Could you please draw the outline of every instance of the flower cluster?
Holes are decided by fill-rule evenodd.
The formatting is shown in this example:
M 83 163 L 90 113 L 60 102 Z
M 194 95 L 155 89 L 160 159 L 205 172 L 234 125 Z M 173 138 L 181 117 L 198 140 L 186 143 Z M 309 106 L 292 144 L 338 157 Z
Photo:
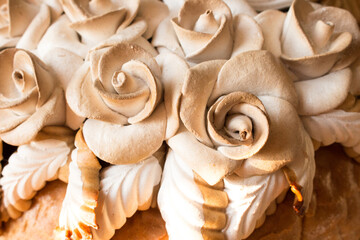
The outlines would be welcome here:
M 48 181 L 58 178 L 68 182 L 55 239 L 110 239 L 137 210 L 145 210 L 157 203 L 171 239 L 245 239 L 260 225 L 277 198 L 290 187 L 294 194 L 294 209 L 297 214 L 304 214 L 311 200 L 315 170 L 314 150 L 321 145 L 341 143 L 349 155 L 355 158 L 360 157 L 360 34 L 357 21 L 348 11 L 333 7 L 325 7 L 302 0 L 286 1 L 249 1 L 258 10 L 290 6 L 287 12 L 271 9 L 258 13 L 244 0 L 121 0 L 117 1 L 61 0 L 4 0 L 0 7 L 0 140 L 19 147 L 4 168 L 0 184 L 4 191 L 1 221 L 18 217 L 30 207 L 32 198 Z M 21 167 L 22 178 L 14 178 Z

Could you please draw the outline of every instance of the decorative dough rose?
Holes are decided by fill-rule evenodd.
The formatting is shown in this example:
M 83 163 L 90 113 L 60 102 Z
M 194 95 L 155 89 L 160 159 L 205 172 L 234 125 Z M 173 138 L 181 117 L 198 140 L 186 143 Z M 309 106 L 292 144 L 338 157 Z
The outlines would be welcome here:
M 329 72 L 340 70 L 347 67 L 359 56 L 360 40 L 360 34 L 356 19 L 347 11 L 339 8 L 331 7 L 319 7 L 303 0 L 295 0 L 289 10 L 287 14 L 273 10 L 264 11 L 256 17 L 258 22 L 262 28 L 265 40 L 265 48 L 281 58 L 285 65 L 301 79 L 315 78 L 323 75 Z
M 165 5 L 159 1 L 155 0 L 139 1 L 141 0 L 123 1 L 91 1 L 87 0 L 83 1 L 77 0 L 61 0 L 65 12 L 71 22 L 71 27 L 81 35 L 82 41 L 86 44 L 93 45 L 99 43 L 117 33 L 130 25 L 137 16 L 143 17 L 148 25 L 148 31 L 143 35 L 147 38 L 150 38 L 155 27 L 166 15 L 168 11 Z M 150 8 L 153 11 L 149 11 Z
M 91 51 L 86 62 L 75 74 L 67 90 L 67 101 L 74 112 L 87 119 L 77 135 L 76 146 L 77 150 L 73 153 L 69 184 L 65 202 L 61 214 L 59 235 L 69 232 L 74 233 L 79 232 L 81 236 L 92 238 L 91 228 L 100 230 L 93 234 L 102 239 L 110 239 L 114 233 L 114 229 L 122 227 L 128 217 L 135 213 L 137 209 L 145 206 L 137 206 L 137 202 L 132 195 L 136 190 L 141 194 L 146 193 L 146 198 L 150 203 L 155 184 L 159 184 L 161 173 L 161 168 L 158 161 L 153 155 L 162 145 L 165 138 L 166 124 L 166 114 L 164 104 L 159 104 L 162 99 L 161 70 L 154 57 L 156 51 L 152 49 L 151 54 L 138 45 L 123 42 L 119 44 Z M 129 186 L 123 185 L 124 189 L 113 197 L 104 197 L 107 193 L 102 187 L 99 177 L 100 164 L 96 157 L 109 163 L 118 165 L 116 171 L 126 178 L 129 169 L 137 169 L 137 163 L 146 165 L 153 160 L 158 170 L 148 180 L 155 176 L 154 185 L 137 188 L 137 184 Z M 96 216 L 96 210 L 101 212 L 109 202 L 120 201 L 124 198 L 132 199 L 132 207 L 125 215 L 121 204 L 113 209 L 120 218 L 116 220 L 114 224 L 110 224 L 113 214 Z M 75 176 L 80 176 L 82 183 L 79 187 L 78 180 Z M 68 209 L 81 209 L 76 212 Z M 84 224 L 90 228 L 81 228 Z M 101 197 L 98 204 L 98 198 L 99 192 Z M 73 191 L 74 187 L 81 190 Z M 131 187 L 131 192 L 125 191 Z M 80 201 L 70 201 L 76 198 Z M 138 204 L 143 204 L 141 200 Z
M 18 44 L 20 48 L 33 49 L 37 46 L 36 45 L 50 24 L 51 20 L 54 20 L 61 14 L 62 10 L 58 3 L 55 1 L 48 0 L 40 1 L 16 0 L 4 0 L 0 2 L 0 49 L 8 47 L 13 47 Z
M 301 201 L 306 209 L 310 201 L 314 171 L 314 152 L 311 140 L 304 129 L 296 110 L 298 102 L 296 92 L 291 79 L 283 68 L 268 51 L 249 51 L 240 54 L 227 61 L 219 60 L 208 61 L 189 68 L 182 90 L 180 106 L 180 117 L 183 123 L 176 135 L 167 140 L 170 149 L 165 165 L 162 183 L 158 198 L 159 206 L 165 220 L 170 238 L 187 239 L 190 232 L 194 239 L 214 239 L 214 234 L 225 234 L 228 239 L 244 239 L 253 231 L 260 218 L 265 217 L 266 208 L 289 186 L 284 176 L 289 176 L 289 184 L 296 182 L 303 187 Z M 176 211 L 179 206 L 187 210 Z
M 245 14 L 241 14 L 242 2 L 230 3 L 231 10 L 226 3 L 220 0 L 212 1 L 201 0 L 201 1 L 190 0 L 185 2 L 179 12 L 177 17 L 164 20 L 159 26 L 153 38 L 153 45 L 157 47 L 164 47 L 187 59 L 190 62 L 197 63 L 208 60 L 217 59 L 228 59 L 232 56 L 244 51 L 261 49 L 263 42 L 261 30 L 252 18 Z M 249 14 L 255 14 L 253 11 Z
M 273 52 L 295 75 L 295 86 L 299 100 L 298 114 L 302 116 L 303 124 L 312 138 L 320 144 L 327 145 L 338 142 L 347 147 L 352 158 L 358 156 L 360 152 L 359 121 L 359 103 L 357 99 L 359 82 L 358 71 L 360 48 L 360 33 L 356 20 L 348 11 L 333 7 L 319 7 L 303 0 L 295 0 L 287 14 L 271 10 L 262 12 L 256 18 L 262 27 L 265 38 L 265 48 Z
M 137 45 L 123 43 L 103 49 L 96 50 L 90 54 L 90 61 L 86 62 L 74 76 L 67 90 L 67 101 L 76 114 L 88 118 L 84 125 L 83 130 L 85 141 L 96 156 L 107 162 L 115 164 L 127 164 L 139 162 L 152 155 L 161 145 L 164 139 L 166 124 L 166 115 L 163 105 L 158 105 L 162 96 L 162 89 L 160 81 L 161 71 L 153 56 Z
M 0 138 L 5 142 L 14 145 L 21 145 L 26 143 L 33 139 L 36 135 L 44 126 L 53 125 L 63 125 L 65 121 L 65 104 L 63 91 L 46 67 L 36 56 L 24 50 L 14 49 L 6 49 L 0 53 L 0 75 L 2 76 L 0 94 Z
M 237 167 L 241 166 L 242 174 L 249 176 L 273 172 L 303 155 L 301 148 L 303 139 L 297 137 L 302 135 L 303 128 L 296 111 L 297 103 L 297 98 L 295 90 L 291 81 L 283 68 L 275 63 L 270 53 L 263 51 L 254 51 L 245 53 L 226 61 L 211 61 L 200 64 L 190 69 L 183 87 L 180 109 L 180 117 L 186 129 L 182 130 L 168 141 L 171 148 L 178 154 L 206 181 L 210 184 L 214 184 Z M 196 154 L 204 154 L 208 157 L 201 157 Z M 216 166 L 208 165 L 213 162 Z M 198 94 L 200 90 L 203 94 Z M 194 157 L 185 157 L 187 155 Z

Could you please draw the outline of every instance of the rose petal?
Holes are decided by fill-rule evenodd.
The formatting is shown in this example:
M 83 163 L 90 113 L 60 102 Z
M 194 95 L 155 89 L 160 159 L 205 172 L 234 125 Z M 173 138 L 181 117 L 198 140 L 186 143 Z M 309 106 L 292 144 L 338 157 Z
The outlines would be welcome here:
M 235 17 L 233 21 L 234 27 L 234 41 L 232 53 L 231 57 L 235 56 L 242 52 L 253 50 L 261 50 L 264 40 L 260 26 L 256 23 L 254 19 L 246 15 L 241 14 Z
M 10 110 L 16 115 L 30 115 L 34 113 L 36 111 L 38 99 L 38 92 L 36 88 L 34 88 L 26 94 L 19 98 L 13 99 L 10 100 L 5 98 L 4 100 L 0 94 L 0 109 L 2 109 L 6 110 L 6 109 Z
M 283 54 L 281 57 L 282 61 L 296 74 L 302 78 L 313 78 L 321 76 L 325 74 L 332 69 L 337 60 L 339 52 L 343 51 L 348 46 L 351 41 L 351 35 L 346 33 L 343 34 L 343 41 L 340 41 L 341 46 L 338 47 L 342 49 L 339 51 L 330 51 L 324 54 L 316 54 L 312 56 L 301 58 L 290 58 Z
M 214 35 L 205 33 L 197 32 L 183 28 L 179 26 L 177 20 L 173 19 L 172 23 L 177 36 L 182 47 L 188 60 L 196 63 L 208 60 L 217 59 L 227 59 L 230 57 L 233 45 L 232 35 L 231 30 L 231 26 L 228 19 L 222 15 L 220 25 L 218 29 Z
M 82 41 L 86 44 L 93 45 L 108 38 L 113 35 L 116 31 L 118 27 L 123 21 L 125 17 L 127 12 L 125 8 L 109 12 L 103 15 L 91 17 L 86 19 L 82 21 L 73 22 L 70 26 L 82 36 Z
M 245 14 L 251 17 L 255 17 L 257 14 L 255 10 L 251 7 L 247 1 L 243 0 L 223 0 L 228 6 L 230 9 L 232 13 L 233 17 L 237 17 L 236 16 L 241 14 Z
M 38 6 L 37 6 L 26 1 L 20 0 L 9 0 L 11 1 L 6 1 L 8 2 L 9 16 L 9 36 L 14 37 L 22 35 L 38 11 Z
M 236 168 L 242 164 L 242 161 L 235 161 L 228 158 L 223 155 L 217 151 L 213 149 L 208 147 L 197 140 L 194 135 L 187 131 L 185 127 L 181 125 L 178 133 L 167 141 L 172 150 L 190 167 L 205 180 L 208 184 L 213 185 L 217 183 L 225 176 L 231 172 Z
M 226 62 L 225 60 L 213 60 L 215 61 L 210 61 L 199 64 L 194 67 L 189 69 L 186 76 L 182 91 L 182 96 L 180 110 L 180 117 L 186 128 L 200 141 L 208 146 L 214 146 L 207 133 L 205 125 L 205 114 L 206 106 L 212 90 L 216 82 L 218 74 L 220 70 Z
M 235 91 L 239 91 L 251 93 L 256 96 L 271 96 L 280 98 L 288 101 L 297 107 L 297 98 L 293 83 L 281 65 L 277 63 L 273 56 L 268 51 L 251 51 L 242 53 L 232 58 L 224 64 L 219 74 L 219 76 L 212 93 L 207 104 L 212 104 L 216 99 L 223 95 L 225 95 Z
M 53 48 L 50 52 L 44 53 L 43 60 L 46 64 L 52 71 L 55 77 L 60 81 L 62 88 L 66 91 L 68 85 L 74 73 L 80 68 L 84 61 L 81 57 L 67 50 L 60 48 Z M 67 102 L 66 111 L 66 125 L 70 127 L 70 128 L 74 130 L 79 128 L 84 119 L 84 118 L 76 115 L 71 109 Z M 63 70 L 66 69 L 66 71 Z
M 50 26 L 40 41 L 38 45 L 37 51 L 39 56 L 41 56 L 45 53 L 50 51 L 53 48 L 63 48 L 76 54 L 84 58 L 87 54 L 89 47 L 82 43 L 80 41 L 76 32 L 69 26 L 70 22 L 67 17 L 64 15 L 58 18 L 55 23 Z
M 281 48 L 281 44 L 280 40 L 282 32 L 283 25 L 286 15 L 285 13 L 275 10 L 267 10 L 262 12 L 255 17 L 254 18 L 260 26 L 261 27 L 264 38 L 264 44 L 263 46 L 264 50 L 268 50 L 269 51 L 276 57 L 280 57 L 282 51 Z
M 235 28 L 234 45 L 231 56 L 232 58 L 242 52 L 253 50 L 260 50 L 264 42 L 264 38 L 260 26 L 256 23 L 254 19 L 246 15 L 241 14 L 235 17 L 233 21 L 234 27 Z
M 42 59 L 48 68 L 50 68 L 56 79 L 58 79 L 62 87 L 66 90 L 74 73 L 80 68 L 84 61 L 82 57 L 79 56 L 74 53 L 62 48 L 52 48 L 51 50 L 43 54 Z M 63 70 L 66 69 L 66 71 Z
M 0 134 L 0 138 L 5 142 L 12 145 L 18 146 L 26 143 L 36 136 L 36 135 L 44 126 L 51 125 L 63 125 L 65 121 L 65 103 L 64 99 L 63 90 L 58 86 L 53 92 L 50 98 L 45 104 L 38 108 L 36 112 L 32 115 L 25 121 L 15 128 L 8 132 Z
M 51 15 L 50 10 L 48 6 L 44 4 L 42 4 L 39 12 L 34 18 L 29 25 L 26 30 L 23 34 L 16 46 L 17 48 L 21 48 L 25 49 L 30 50 L 36 49 L 37 45 L 39 42 L 41 38 L 49 26 L 51 21 Z
M 20 124 L 24 122 L 29 116 L 30 115 L 20 115 L 16 114 L 10 110 L 8 109 L 0 109 L 0 116 L 1 114 L 0 123 L 0 133 L 6 132 L 11 130 L 18 126 Z
M 85 62 L 80 68 L 73 76 L 72 80 L 69 85 L 66 91 L 66 96 L 67 102 L 72 110 L 78 115 L 84 117 L 93 119 L 97 119 L 111 123 L 119 124 L 123 125 L 127 124 L 127 118 L 109 109 L 98 94 L 93 85 L 90 74 L 90 68 L 89 63 Z
M 167 114 L 167 122 L 166 139 L 168 139 L 175 134 L 179 127 L 180 119 L 179 115 L 179 111 L 181 92 L 182 87 L 184 79 L 185 79 L 187 70 L 189 67 L 188 65 L 183 59 L 172 53 L 162 53 L 157 56 L 156 59 L 160 66 L 162 70 L 162 82 L 164 89 L 164 102 Z
M 150 156 L 160 148 L 164 140 L 166 127 L 166 113 L 163 105 L 159 105 L 158 107 L 150 117 L 136 124 L 125 126 L 116 125 L 100 121 L 88 119 L 84 124 L 83 132 L 86 142 L 95 155 L 103 160 L 112 164 L 131 164 L 139 162 Z
M 182 57 L 186 57 L 178 41 L 176 34 L 172 25 L 171 20 L 170 18 L 167 18 L 160 23 L 155 32 L 152 39 L 152 44 L 156 47 L 164 47 L 170 50 L 178 55 Z
M 146 31 L 147 27 L 147 25 L 145 21 L 140 19 L 135 19 L 135 20 L 131 25 L 124 29 L 123 29 L 114 35 L 109 38 L 98 44 L 90 50 L 90 55 L 92 50 L 93 51 L 94 51 L 99 49 L 116 45 L 120 43 L 134 43 L 134 41 L 138 38 Z
M 160 1 L 156 0 L 142 0 L 138 11 L 137 16 L 142 17 L 147 22 L 148 26 L 147 31 L 143 34 L 144 38 L 149 39 L 153 34 L 156 28 L 163 19 L 168 16 L 169 12 L 169 11 L 166 5 Z
M 301 23 L 302 19 L 298 19 L 304 16 L 308 16 L 311 11 L 313 10 L 312 6 L 308 3 L 304 1 L 297 1 L 295 0 L 289 10 L 286 16 L 283 27 L 281 36 L 282 50 L 283 54 L 291 58 L 297 58 L 307 56 L 311 56 L 315 54 L 315 50 L 310 42 L 307 37 L 305 32 L 303 31 Z
M 245 161 L 241 167 L 236 170 L 236 173 L 240 176 L 248 177 L 248 176 L 265 174 L 276 171 L 293 160 L 304 156 L 304 139 L 303 134 L 305 134 L 304 129 L 295 109 L 290 103 L 281 99 L 269 96 L 258 97 L 261 100 L 265 107 L 269 117 L 270 129 L 269 137 L 264 147 L 255 155 Z
M 346 69 L 335 72 L 330 73 L 322 77 L 315 79 L 306 80 L 306 81 L 295 82 L 295 87 L 299 98 L 299 102 L 298 113 L 301 115 L 317 115 L 334 109 L 343 103 L 348 95 L 350 87 L 351 81 L 351 71 L 348 67 Z

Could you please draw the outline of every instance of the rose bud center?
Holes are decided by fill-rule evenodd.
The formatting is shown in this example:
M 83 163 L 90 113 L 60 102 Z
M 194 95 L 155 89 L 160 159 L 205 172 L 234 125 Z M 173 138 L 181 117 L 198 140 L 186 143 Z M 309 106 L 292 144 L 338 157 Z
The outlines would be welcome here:
M 117 71 L 113 74 L 111 82 L 114 89 L 118 94 L 126 94 L 141 89 L 143 85 L 144 84 L 142 80 L 138 79 L 135 78 L 128 74 L 123 71 Z
M 330 39 L 333 33 L 334 29 L 334 24 L 331 22 L 324 22 L 320 20 L 316 22 L 313 32 L 312 37 L 312 38 L 316 46 L 320 49 L 326 46 Z
M 252 128 L 253 128 L 251 119 L 248 117 L 244 115 L 240 114 L 235 114 L 228 116 L 226 119 L 224 128 L 227 134 L 232 137 L 241 141 L 248 141 L 248 140 L 252 141 Z
M 195 25 L 193 30 L 197 32 L 200 32 L 210 34 L 214 34 L 217 30 L 219 27 L 219 26 L 213 14 L 212 10 L 207 10 L 201 15 L 200 15 Z
M 17 89 L 21 92 L 23 92 L 25 89 L 25 79 L 24 74 L 22 70 L 15 69 L 12 73 L 12 79 Z

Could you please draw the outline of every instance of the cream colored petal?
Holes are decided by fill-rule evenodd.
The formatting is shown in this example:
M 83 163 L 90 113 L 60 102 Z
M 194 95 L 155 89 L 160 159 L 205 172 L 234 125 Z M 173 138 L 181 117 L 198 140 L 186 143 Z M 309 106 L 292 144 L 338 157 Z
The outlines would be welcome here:
M 124 19 L 126 15 L 126 9 L 123 8 L 118 10 L 107 13 L 103 15 L 99 16 L 92 17 L 82 21 L 73 22 L 70 26 L 79 33 L 82 37 L 82 42 L 83 42 L 92 46 L 99 42 L 104 40 L 115 34 L 118 27 Z
M 232 53 L 231 57 L 235 56 L 242 52 L 253 50 L 259 50 L 263 47 L 264 38 L 260 26 L 256 23 L 254 19 L 244 14 L 242 14 L 235 17 L 233 21 L 234 29 L 234 41 Z
M 89 4 L 88 1 L 74 0 L 61 0 L 61 4 L 64 11 L 67 16 L 72 22 L 76 21 L 80 21 L 86 19 L 88 16 L 89 18 L 91 14 L 88 8 Z
M 42 2 L 43 2 L 50 7 L 51 13 L 51 17 L 53 22 L 54 21 L 58 18 L 59 18 L 62 13 L 63 13 L 63 9 L 61 5 L 60 0 L 42 0 Z
M 47 67 L 51 69 L 53 74 L 56 78 L 60 82 L 62 87 L 66 90 L 66 89 L 69 84 L 74 73 L 80 68 L 84 61 L 82 57 L 79 56 L 74 53 L 62 48 L 52 48 L 51 50 L 43 54 L 42 59 Z
M 289 163 L 298 157 L 303 155 L 303 147 L 304 141 L 303 137 L 304 131 L 302 124 L 298 116 L 295 108 L 288 102 L 281 99 L 269 96 L 259 97 L 264 105 L 269 116 L 270 128 L 269 138 L 263 148 L 254 156 L 244 161 L 243 165 L 235 171 L 240 176 L 248 177 L 247 176 L 267 174 L 277 170 Z
M 24 122 L 30 115 L 25 115 L 27 114 L 21 115 L 19 115 L 13 112 L 12 110 L 8 109 L 0 109 L 0 113 L 1 117 L 0 122 L 0 133 L 6 132 L 11 130 L 18 126 L 20 124 Z
M 162 1 L 166 4 L 169 9 L 171 13 L 171 15 L 177 15 L 179 11 L 183 5 L 185 1 L 186 0 L 164 0 Z
M 14 37 L 22 35 L 28 26 L 39 10 L 38 11 L 38 6 L 27 1 L 19 0 L 10 0 L 9 2 L 8 0 L 9 18 L 9 23 L 10 21 L 9 30 L 9 36 Z
M 1 93 L 0 98 L 0 108 L 5 110 L 6 109 L 12 110 L 15 114 L 19 114 L 23 113 L 24 115 L 28 114 L 32 114 L 35 110 L 37 104 L 38 98 L 38 93 L 36 87 L 34 87 L 29 91 L 22 94 L 18 97 L 14 98 L 10 98 L 4 97 Z
M 179 43 L 175 32 L 171 22 L 171 18 L 165 18 L 159 25 L 154 33 L 152 40 L 152 44 L 156 47 L 164 47 L 182 57 L 186 57 Z
M 127 118 L 109 109 L 98 94 L 93 85 L 90 75 L 90 68 L 89 63 L 85 62 L 73 76 L 72 80 L 69 85 L 66 91 L 66 98 L 67 102 L 72 110 L 79 116 L 93 119 L 97 119 L 108 122 L 123 125 L 127 124 Z
M 160 99 L 162 95 L 162 86 L 160 82 L 153 76 L 151 70 L 143 64 L 141 64 L 142 68 L 141 71 L 139 64 L 131 66 L 128 63 L 127 66 L 126 71 L 136 78 L 143 79 L 147 85 L 150 91 L 150 95 L 145 104 L 144 108 L 138 113 L 134 116 L 130 117 L 128 120 L 129 123 L 133 124 L 141 121 L 147 118 L 154 110 Z M 125 66 L 124 64 L 123 67 L 125 67 Z
M 90 52 L 96 50 L 107 47 L 113 46 L 120 43 L 133 43 L 146 31 L 147 27 L 147 25 L 145 21 L 140 19 L 136 19 L 131 25 L 123 29 L 114 35 L 98 44 L 94 47 L 92 48 Z
M 30 50 L 36 49 L 38 43 L 45 32 L 50 25 L 51 19 L 51 14 L 50 9 L 47 5 L 43 4 L 42 4 L 38 13 L 31 22 L 15 47 Z
M 251 157 L 255 154 L 263 147 L 267 140 L 269 135 L 269 124 L 265 108 L 259 99 L 254 95 L 242 92 L 234 92 L 227 95 L 217 101 L 209 110 L 207 116 L 207 128 L 211 138 L 218 151 L 230 159 L 241 160 Z M 225 130 L 232 131 L 228 128 L 226 129 L 227 121 L 233 115 L 243 116 L 250 120 L 251 126 L 247 123 L 245 127 L 251 129 L 238 129 L 239 125 L 243 123 L 241 120 L 237 122 L 237 128 L 235 132 L 238 131 L 240 135 L 242 130 L 248 131 L 247 135 L 250 139 L 242 140 L 229 135 Z
M 194 136 L 194 135 L 187 131 L 184 126 L 181 126 L 178 132 L 174 137 L 170 138 L 167 142 L 171 148 L 187 165 L 204 179 L 208 184 L 213 185 L 217 183 L 225 176 L 232 172 L 234 169 L 242 164 L 242 161 L 235 161 L 228 158 L 223 155 L 219 152 L 212 148 L 210 148 L 198 141 Z
M 281 39 L 282 47 L 282 53 L 290 58 L 299 58 L 307 56 L 311 56 L 315 54 L 315 50 L 312 45 L 301 26 L 302 17 L 303 18 L 309 14 L 313 9 L 310 4 L 303 1 L 294 1 L 287 14 L 284 23 L 282 31 Z
M 45 63 L 52 71 L 56 79 L 58 79 L 65 92 L 74 73 L 80 68 L 84 61 L 81 57 L 69 51 L 62 48 L 53 48 L 52 50 L 44 54 L 42 59 Z M 81 124 L 84 120 L 84 118 L 77 115 L 73 112 L 67 102 L 66 111 L 66 125 L 70 127 L 71 129 L 75 130 L 79 128 Z
M 274 57 L 268 51 L 250 51 L 237 55 L 225 63 L 220 72 L 219 76 L 209 100 L 208 104 L 212 104 L 216 99 L 223 95 L 236 91 L 247 92 L 257 96 L 271 96 L 280 98 L 288 101 L 295 106 L 297 106 L 297 98 L 293 83 L 281 65 L 277 63 Z
M 24 144 L 28 142 L 35 137 L 38 132 L 45 126 L 50 125 L 63 125 L 65 121 L 65 103 L 63 91 L 59 86 L 54 91 L 51 96 L 46 103 L 37 109 L 37 111 L 21 124 L 12 130 L 8 132 L 0 134 L 0 136 L 3 141 L 16 146 Z
M 241 14 L 245 14 L 251 17 L 255 17 L 257 15 L 256 11 L 252 8 L 248 2 L 249 0 L 248 1 L 242 0 L 223 0 L 228 6 L 230 9 L 233 16 L 234 17 Z
M 76 32 L 69 26 L 70 22 L 67 17 L 63 15 L 52 24 L 48 29 L 40 41 L 38 45 L 37 53 L 41 57 L 44 53 L 48 52 L 53 48 L 63 48 L 76 54 L 84 58 L 87 54 L 89 47 L 80 42 L 80 40 Z
M 164 88 L 164 102 L 167 114 L 167 122 L 166 139 L 168 139 L 174 135 L 178 129 L 180 122 L 179 111 L 181 92 L 182 86 L 185 79 L 187 70 L 189 67 L 187 63 L 183 59 L 172 53 L 164 53 L 157 55 L 156 59 L 160 66 L 162 70 L 162 84 Z
M 233 47 L 232 32 L 231 25 L 228 19 L 223 15 L 220 20 L 220 25 L 218 29 L 215 34 L 210 34 L 198 32 L 181 27 L 176 21 L 176 19 L 173 19 L 173 26 L 180 43 L 185 53 L 187 60 L 197 63 L 208 60 L 219 59 L 227 59 L 231 56 L 231 52 Z
M 282 51 L 281 48 L 281 43 L 280 39 L 281 37 L 283 24 L 286 16 L 286 14 L 282 12 L 275 10 L 267 10 L 262 12 L 255 17 L 254 18 L 260 26 L 261 27 L 264 38 L 264 42 L 263 49 L 266 50 L 270 51 L 275 57 L 280 57 Z
M 348 95 L 350 89 L 351 79 L 351 71 L 348 67 L 346 69 L 335 72 L 330 73 L 322 77 L 316 79 L 312 79 L 304 81 L 295 82 L 295 88 L 297 92 L 299 99 L 298 113 L 303 116 L 310 115 L 317 115 L 334 109 L 343 103 Z
M 41 106 L 48 100 L 54 89 L 57 84 L 56 79 L 52 75 L 47 66 L 37 57 L 31 53 L 27 52 L 18 51 L 14 57 L 14 68 L 21 69 L 25 68 L 25 67 L 30 65 L 30 57 L 34 67 L 34 71 L 36 75 L 37 86 L 39 94 L 39 99 L 37 105 L 37 107 Z
M 166 18 L 169 14 L 169 11 L 166 5 L 160 1 L 156 0 L 142 0 L 138 11 L 137 16 L 142 17 L 147 23 L 148 27 L 146 31 L 143 36 L 147 39 L 151 38 L 155 30 L 161 21 Z
M 315 55 L 307 57 L 301 58 L 289 58 L 285 55 L 281 55 L 281 59 L 285 64 L 288 68 L 301 78 L 312 78 L 319 77 L 325 74 L 331 70 L 336 62 L 338 58 L 338 52 L 330 52 L 320 55 Z M 351 36 L 346 34 L 349 38 L 347 39 L 351 41 Z
M 166 123 L 166 113 L 163 105 L 159 105 L 153 114 L 148 118 L 134 125 L 121 126 L 100 121 L 89 119 L 85 122 L 83 130 L 85 140 L 91 150 L 101 159 L 112 164 L 130 164 L 139 162 L 150 156 L 160 148 L 165 137 Z
M 3 38 L 1 35 L 0 40 L 0 49 L 10 48 L 11 47 L 15 47 L 20 38 L 21 37 L 9 38 Z
M 136 0 L 130 1 L 126 0 L 122 0 L 118 2 L 119 6 L 118 8 L 124 7 L 127 11 L 126 17 L 118 29 L 118 31 L 125 28 L 130 25 L 130 23 L 134 20 L 137 15 L 139 9 L 140 1 L 142 0 Z M 102 0 L 98 0 L 97 2 L 102 2 Z
M 208 146 L 212 147 L 213 145 L 207 133 L 205 116 L 206 112 L 206 105 L 210 96 L 217 79 L 218 73 L 225 63 L 225 61 L 219 60 L 215 61 L 210 61 L 199 64 L 192 68 L 188 71 L 183 85 L 180 109 L 180 117 L 186 128 L 200 141 Z
M 150 42 L 143 37 L 138 37 L 140 38 L 135 39 L 132 43 L 139 46 L 149 53 L 154 57 L 155 57 L 159 54 L 155 49 Z

